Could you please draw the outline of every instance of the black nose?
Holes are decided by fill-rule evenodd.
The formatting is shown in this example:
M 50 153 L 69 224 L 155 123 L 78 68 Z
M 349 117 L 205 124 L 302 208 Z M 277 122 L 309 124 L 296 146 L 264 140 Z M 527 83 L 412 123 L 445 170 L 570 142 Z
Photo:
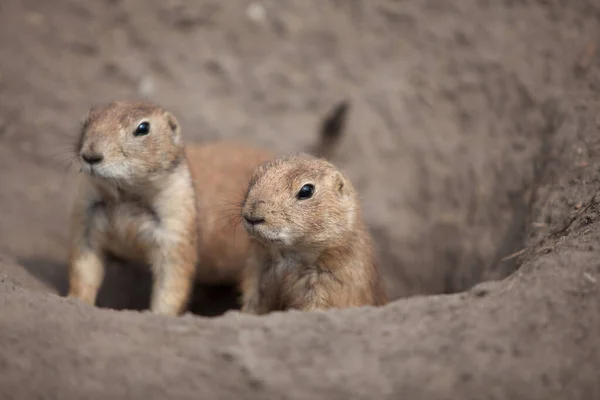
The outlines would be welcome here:
M 81 156 L 84 161 L 89 164 L 95 164 L 100 163 L 103 159 L 103 155 L 98 153 L 83 153 Z
M 244 215 L 244 218 L 247 223 L 251 225 L 257 225 L 265 222 L 265 219 L 263 218 L 257 217 L 253 217 L 246 215 Z

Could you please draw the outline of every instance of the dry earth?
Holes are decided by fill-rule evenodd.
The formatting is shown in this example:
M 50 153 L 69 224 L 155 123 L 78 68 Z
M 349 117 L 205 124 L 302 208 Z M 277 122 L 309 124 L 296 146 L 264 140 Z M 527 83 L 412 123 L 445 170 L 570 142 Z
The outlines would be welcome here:
M 202 398 L 529 399 L 600 399 L 600 47 L 600 4 L 596 0 L 544 1 L 433 0 L 413 1 L 355 0 L 231 1 L 129 0 L 79 1 L 1 0 L 0 17 L 0 399 Z M 89 106 L 114 99 L 146 97 L 172 110 L 182 122 L 187 141 L 227 138 L 261 145 L 282 153 L 305 149 L 313 142 L 322 116 L 339 100 L 348 99 L 352 104 L 347 132 L 334 161 L 348 173 L 360 191 L 393 303 L 385 307 L 310 313 L 278 313 L 262 318 L 240 315 L 236 310 L 208 319 L 235 305 L 231 288 L 198 287 L 192 313 L 181 318 L 158 317 L 142 311 L 148 303 L 149 277 L 117 263 L 112 264 L 97 309 L 60 297 L 66 290 L 66 238 L 74 171 L 67 169 L 70 145 Z

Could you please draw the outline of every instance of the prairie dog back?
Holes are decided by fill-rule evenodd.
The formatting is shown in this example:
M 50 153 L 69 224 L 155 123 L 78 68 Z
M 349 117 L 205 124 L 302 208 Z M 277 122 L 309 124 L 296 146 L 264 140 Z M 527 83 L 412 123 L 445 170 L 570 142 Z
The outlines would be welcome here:
M 256 165 L 275 157 L 270 151 L 229 142 L 223 141 L 203 144 L 186 146 L 186 153 L 197 194 L 197 202 L 199 229 L 199 267 L 197 271 L 197 281 L 206 284 L 239 284 L 243 268 L 246 263 L 248 238 L 237 212 L 244 195 L 245 187 Z

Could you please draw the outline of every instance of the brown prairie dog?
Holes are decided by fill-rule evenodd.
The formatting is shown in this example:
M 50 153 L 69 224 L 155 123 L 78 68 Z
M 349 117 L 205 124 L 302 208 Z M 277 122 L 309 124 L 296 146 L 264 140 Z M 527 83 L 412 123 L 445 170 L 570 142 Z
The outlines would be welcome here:
M 273 311 L 290 309 L 309 310 L 387 304 L 387 297 L 374 258 L 371 238 L 362 219 L 357 195 L 349 180 L 329 162 L 307 155 L 301 154 L 268 161 L 257 168 L 252 176 L 242 210 L 245 228 L 252 238 L 249 257 L 249 264 L 245 271 L 242 287 L 243 297 L 242 311 L 257 314 L 265 314 Z
M 183 146 L 179 124 L 172 114 L 152 103 L 117 101 L 91 110 L 84 125 L 76 150 L 81 159 L 83 174 L 72 216 L 69 280 L 69 296 L 94 304 L 104 276 L 105 255 L 111 253 L 128 260 L 150 264 L 154 278 L 150 309 L 154 312 L 175 315 L 185 312 L 194 280 L 206 283 L 239 283 L 247 255 L 248 239 L 243 228 L 236 226 L 226 214 L 227 205 L 239 204 L 243 197 L 243 188 L 257 165 L 274 157 L 269 151 L 223 142 Z M 346 106 L 343 102 L 326 121 L 321 132 L 322 144 L 317 144 L 315 152 L 328 154 L 332 147 L 331 137 L 335 138 L 342 126 L 334 120 L 343 118 Z

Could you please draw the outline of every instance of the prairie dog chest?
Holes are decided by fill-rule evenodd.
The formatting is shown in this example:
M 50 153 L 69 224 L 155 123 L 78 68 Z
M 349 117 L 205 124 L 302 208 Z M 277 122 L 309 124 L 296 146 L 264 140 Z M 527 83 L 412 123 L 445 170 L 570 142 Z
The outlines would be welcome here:
M 93 243 L 107 251 L 124 258 L 139 261 L 146 261 L 150 252 L 156 244 L 157 232 L 160 228 L 160 220 L 156 212 L 149 207 L 135 202 L 127 201 L 113 203 L 102 201 L 98 201 L 91 204 L 88 209 L 89 225 L 89 236 Z
M 270 307 L 274 309 L 285 309 L 296 306 L 296 304 L 303 301 L 305 297 L 310 295 L 310 293 L 318 283 L 319 275 L 314 263 L 308 261 L 290 254 L 286 255 L 274 255 L 270 262 L 264 266 L 260 287 L 261 297 L 271 303 Z

